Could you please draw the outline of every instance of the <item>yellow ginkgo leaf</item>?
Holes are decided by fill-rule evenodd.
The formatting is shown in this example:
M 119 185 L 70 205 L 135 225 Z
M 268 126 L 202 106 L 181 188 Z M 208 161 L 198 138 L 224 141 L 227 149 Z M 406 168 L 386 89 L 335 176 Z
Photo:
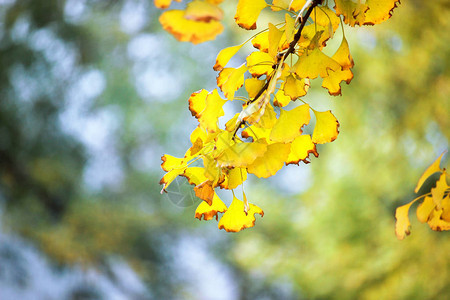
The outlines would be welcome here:
M 204 221 L 205 220 L 212 220 L 215 216 L 217 221 L 218 217 L 217 215 L 219 212 L 222 213 L 226 211 L 227 207 L 217 195 L 215 192 L 214 194 L 211 205 L 210 205 L 204 201 L 201 202 L 197 208 L 195 212 L 195 218 L 199 218 L 197 219 L 201 220 L 203 216 Z
M 450 222 L 450 193 L 442 200 L 441 204 L 443 211 L 442 215 L 441 216 L 442 219 L 447 222 Z
M 315 7 L 314 10 L 311 15 L 312 20 L 317 23 L 317 25 L 323 26 L 325 28 L 331 26 L 333 33 L 338 28 L 340 24 L 340 20 L 332 10 L 326 6 L 323 6 L 319 7 Z
M 411 226 L 408 215 L 410 206 L 414 203 L 414 201 L 405 205 L 398 207 L 395 214 L 396 222 L 395 231 L 397 238 L 401 240 L 405 238 L 405 236 L 410 234 L 410 226 Z
M 205 181 L 194 187 L 194 191 L 196 196 L 201 199 L 203 200 L 210 205 L 212 204 L 213 197 L 215 193 L 214 190 L 212 181 Z
M 301 128 L 309 123 L 310 119 L 309 104 L 305 104 L 288 111 L 281 109 L 280 116 L 278 120 L 271 131 L 270 138 L 273 142 L 277 142 L 288 143 L 292 141 L 297 137 L 301 135 L 302 131 Z
M 353 67 L 354 66 L 354 62 L 349 50 L 349 46 L 345 36 L 344 36 L 339 48 L 336 52 L 332 57 L 335 61 L 339 63 L 343 70 L 349 69 Z
M 446 177 L 446 172 L 443 172 L 437 182 L 435 187 L 431 189 L 432 198 L 435 205 L 438 210 L 442 209 L 441 203 L 444 196 L 444 194 L 449 187 L 447 184 Z
M 234 18 L 235 18 L 237 24 L 241 27 L 245 29 L 250 30 L 256 29 L 256 22 L 262 9 L 264 9 L 268 4 L 263 0 L 239 0 L 236 13 Z
M 188 179 L 189 184 L 192 184 L 196 186 L 206 181 L 208 181 L 208 179 L 205 174 L 206 173 L 206 169 L 202 167 L 187 167 L 182 175 Z
M 267 103 L 267 105 L 265 107 L 264 113 L 262 114 L 258 123 L 255 123 L 255 126 L 269 129 L 273 127 L 277 121 L 276 113 L 275 113 L 274 109 L 270 103 Z
M 200 113 L 198 119 L 201 126 L 202 127 L 209 132 L 215 132 L 219 130 L 218 125 L 218 118 L 224 115 L 223 106 L 226 102 L 226 100 L 223 100 L 218 93 L 217 89 L 215 89 L 207 95 L 206 100 L 206 106 L 204 110 Z
M 183 163 L 187 160 L 183 157 L 184 158 L 179 158 L 166 154 L 161 157 L 162 162 L 161 167 L 163 170 L 167 172 L 179 167 L 183 165 Z
M 419 180 L 415 188 L 414 192 L 417 193 L 425 181 L 432 175 L 437 172 L 441 172 L 440 163 L 442 158 L 446 151 L 445 151 L 432 163 L 422 175 L 419 179 Z
M 290 97 L 292 99 L 290 100 L 295 100 L 302 96 L 306 95 L 307 91 L 304 80 L 300 78 L 299 79 L 295 73 L 292 74 L 287 76 L 282 88 L 284 90 L 284 94 Z
M 306 3 L 306 0 L 293 0 L 289 2 L 291 3 L 290 4 L 289 9 L 293 11 L 297 11 L 301 10 Z
M 253 227 L 255 223 L 255 214 L 257 213 L 263 216 L 264 212 L 257 206 L 250 203 L 247 212 L 245 212 L 244 203 L 240 200 L 233 196 L 233 200 L 229 207 L 220 220 L 218 224 L 219 229 L 224 229 L 228 232 L 238 232 L 241 230 L 248 228 Z
M 299 77 L 304 78 L 308 78 L 313 79 L 318 77 L 319 75 L 323 78 L 328 77 L 328 70 L 331 70 L 335 71 L 341 69 L 341 66 L 334 60 L 326 55 L 321 51 L 317 47 L 309 53 L 301 55 L 298 60 L 294 67 L 295 72 Z
M 223 68 L 219 73 L 216 79 L 217 86 L 223 91 L 223 87 L 222 89 L 223 84 L 227 81 L 230 75 L 235 69 L 236 68 Z
M 269 45 L 268 50 L 268 54 L 274 59 L 275 59 L 278 52 L 279 44 L 280 46 L 280 41 L 283 35 L 283 31 L 279 30 L 276 26 L 269 22 L 268 27 L 269 28 L 268 35 Z
M 231 119 L 227 121 L 225 125 L 226 131 L 230 132 L 234 132 L 236 129 L 237 124 L 237 120 L 239 116 L 240 113 L 236 113 Z
M 227 64 L 232 57 L 242 48 L 243 44 L 240 45 L 232 46 L 221 50 L 217 56 L 215 65 L 214 65 L 213 69 L 216 71 L 221 71 Z
M 369 8 L 365 1 L 359 1 L 339 0 L 335 0 L 335 9 L 337 16 L 342 15 L 344 18 L 344 23 L 354 27 L 356 25 L 360 25 L 364 24 L 365 17 L 365 13 Z M 378 1 L 380 0 L 375 0 Z
M 160 181 L 160 185 L 161 183 L 163 186 L 161 193 L 162 193 L 166 190 L 176 177 L 184 173 L 185 169 L 187 168 L 186 164 L 183 164 L 183 165 L 177 168 L 175 168 L 170 171 L 166 173 Z
M 160 17 L 159 20 L 164 29 L 170 33 L 178 40 L 183 42 L 188 41 L 196 44 L 211 40 L 212 40 L 219 34 L 223 31 L 223 25 L 219 22 L 213 20 L 209 22 L 195 21 L 189 20 L 185 18 L 185 11 L 181 10 L 172 10 L 164 12 Z
M 255 52 L 252 52 L 246 59 L 249 72 L 251 73 L 253 77 L 258 77 L 265 74 L 265 75 L 269 75 L 273 70 L 272 66 L 273 62 L 273 60 L 271 56 L 267 53 L 259 51 Z
M 443 211 L 442 209 L 438 210 L 434 209 L 431 213 L 430 217 L 428 221 L 428 224 L 432 230 L 437 231 L 439 231 L 450 230 L 450 222 L 446 221 L 441 218 L 442 216 Z
M 216 161 L 212 156 L 208 155 L 203 155 L 202 158 L 205 171 L 204 175 L 211 181 L 212 181 L 214 186 L 221 180 L 221 171 L 220 167 L 217 166 L 217 162 Z
M 154 0 L 154 3 L 155 7 L 162 9 L 165 9 L 169 7 L 172 1 L 173 0 Z M 176 0 L 175 1 L 179 2 L 182 0 Z
M 189 20 L 207 22 L 209 22 L 213 20 L 217 21 L 221 20 L 223 16 L 223 12 L 218 6 L 203 0 L 194 0 L 188 3 L 185 12 L 185 18 Z
M 300 135 L 293 140 L 291 144 L 290 152 L 286 161 L 286 165 L 293 164 L 299 164 L 300 160 L 306 163 L 310 153 L 313 153 L 318 158 L 318 153 L 316 149 L 316 145 L 313 143 L 310 135 Z
M 202 89 L 196 92 L 192 93 L 188 101 L 189 103 L 189 109 L 191 112 L 192 116 L 198 118 L 199 116 L 203 111 L 206 107 L 206 99 L 208 94 L 207 90 Z
M 233 169 L 228 169 L 226 170 L 225 179 L 220 185 L 221 188 L 228 189 L 234 189 L 236 188 L 244 182 L 247 178 L 247 170 L 244 168 L 231 168 Z
M 270 143 L 270 138 L 269 140 L 271 129 L 272 128 L 269 129 L 261 127 L 256 126 L 256 124 L 248 127 L 244 130 L 243 130 L 241 134 L 243 138 L 247 138 L 251 137 L 254 141 L 262 139 L 266 139 L 267 142 Z
M 264 86 L 265 82 L 264 80 L 260 80 L 256 78 L 249 78 L 245 80 L 245 88 L 248 94 L 248 96 L 251 100 L 252 99 L 259 93 L 263 86 Z
M 280 143 L 274 143 L 267 146 L 267 150 L 264 155 L 255 159 L 254 162 L 247 167 L 248 172 L 253 174 L 259 177 L 267 178 L 276 174 L 283 166 L 290 152 L 290 144 Z
M 266 152 L 267 148 L 267 144 L 261 143 L 253 142 L 251 143 L 237 143 L 229 147 L 224 151 L 217 158 L 217 163 L 222 167 L 246 167 L 254 162 L 257 157 L 262 156 Z
M 432 211 L 435 207 L 435 205 L 431 197 L 425 197 L 423 202 L 417 207 L 416 213 L 418 220 L 422 223 L 424 223 L 428 221 L 431 213 Z
M 343 80 L 344 81 L 348 84 L 350 83 L 353 78 L 353 74 L 350 69 L 346 69 L 346 70 L 329 71 L 329 76 L 323 79 L 322 86 L 322 87 L 327 88 L 330 95 L 335 96 L 341 95 L 341 88 L 340 84 Z
M 291 101 L 291 97 L 285 94 L 285 90 L 281 89 L 275 94 L 274 100 L 273 102 L 274 106 L 283 107 L 288 105 Z
M 392 12 L 397 6 L 400 2 L 399 0 L 367 0 L 366 3 L 369 8 L 365 13 L 364 25 L 373 25 L 378 24 L 388 19 L 392 16 Z
M 256 48 L 263 52 L 266 52 L 267 54 L 269 47 L 269 33 L 268 31 L 264 31 L 259 33 L 251 40 L 252 45 Z
M 312 137 L 313 143 L 318 144 L 322 144 L 334 141 L 337 137 L 339 133 L 338 129 L 339 127 L 339 122 L 331 112 L 332 111 L 319 112 L 313 110 L 316 118 L 316 122 Z
M 235 92 L 244 84 L 244 75 L 247 70 L 247 68 L 244 63 L 241 66 L 235 69 L 234 68 L 232 72 L 230 72 L 227 78 L 223 84 L 221 86 L 222 91 L 223 91 L 226 98 L 233 101 Z

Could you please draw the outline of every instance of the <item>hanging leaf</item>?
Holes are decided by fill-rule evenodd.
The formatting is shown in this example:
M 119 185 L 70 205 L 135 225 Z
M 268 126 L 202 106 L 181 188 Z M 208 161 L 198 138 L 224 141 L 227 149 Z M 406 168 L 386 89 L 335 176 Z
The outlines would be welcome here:
M 262 9 L 264 9 L 268 4 L 263 0 L 239 0 L 235 17 L 236 23 L 241 27 L 248 30 L 252 30 L 256 29 L 256 22 Z
M 255 225 L 255 214 L 260 214 L 261 216 L 265 215 L 262 209 L 255 205 L 249 203 L 249 209 L 245 213 L 244 203 L 240 200 L 233 196 L 233 200 L 231 204 L 220 220 L 218 225 L 219 229 L 224 229 L 228 232 L 238 232 L 244 229 L 252 227 Z

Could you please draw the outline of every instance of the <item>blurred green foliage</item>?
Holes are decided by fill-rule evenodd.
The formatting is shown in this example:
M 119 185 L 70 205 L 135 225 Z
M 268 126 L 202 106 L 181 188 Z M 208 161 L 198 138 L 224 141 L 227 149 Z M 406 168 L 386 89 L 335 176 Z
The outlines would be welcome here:
M 249 199 L 264 209 L 265 217 L 257 220 L 256 227 L 233 235 L 216 229 L 217 224 L 193 220 L 195 206 L 181 207 L 159 193 L 159 158 L 163 153 L 180 154 L 189 141 L 188 134 L 196 126 L 188 111 L 186 101 L 190 93 L 200 88 L 212 89 L 215 84 L 213 61 L 218 50 L 242 38 L 233 29 L 216 41 L 196 46 L 177 42 L 161 30 L 151 1 L 85 1 L 79 8 L 76 1 L 7 1 L 0 6 L 0 198 L 3 203 L 2 228 L 30 239 L 60 266 L 93 265 L 100 268 L 109 257 L 122 256 L 146 282 L 153 297 L 159 299 L 196 299 L 197 295 L 177 266 L 180 239 L 204 240 L 200 250 L 213 254 L 214 260 L 231 273 L 239 299 L 447 299 L 450 295 L 450 242 L 448 232 L 433 232 L 412 217 L 412 235 L 398 242 L 394 233 L 394 209 L 414 198 L 413 189 L 422 172 L 448 145 L 450 134 L 450 42 L 450 7 L 447 1 L 404 1 L 388 22 L 372 27 L 345 30 L 355 62 L 355 79 L 343 89 L 343 97 L 331 98 L 318 86 L 313 87 L 309 97 L 315 107 L 331 108 L 341 123 L 339 139 L 319 150 L 320 156 L 309 165 L 289 166 L 307 172 L 306 178 L 293 178 L 287 173 L 272 180 L 253 180 L 246 188 Z M 297 193 L 287 192 L 282 183 L 287 180 L 305 188 Z M 194 277 L 208 268 L 195 261 L 188 272 Z M 98 132 L 106 127 L 104 143 L 97 149 Z M 97 177 L 113 174 L 112 179 L 99 182 Z M 71 115 L 74 105 L 80 112 L 76 119 Z M 95 161 L 107 160 L 95 169 Z

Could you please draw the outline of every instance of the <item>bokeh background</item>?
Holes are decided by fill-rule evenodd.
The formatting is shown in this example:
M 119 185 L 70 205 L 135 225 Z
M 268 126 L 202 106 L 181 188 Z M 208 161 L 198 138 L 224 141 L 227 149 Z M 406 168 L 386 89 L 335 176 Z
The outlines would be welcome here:
M 319 148 L 320 156 L 307 165 L 285 167 L 274 177 L 266 180 L 251 178 L 246 185 L 248 199 L 265 210 L 264 219 L 257 216 L 256 227 L 233 234 L 218 230 L 216 221 L 202 222 L 192 218 L 198 201 L 183 180 L 177 181 L 168 195 L 160 195 L 160 156 L 165 153 L 181 157 L 189 144 L 189 135 L 197 123 L 188 110 L 187 99 L 194 90 L 215 88 L 214 59 L 220 49 L 240 43 L 247 37 L 233 22 L 235 0 L 223 3 L 225 32 L 214 41 L 198 45 L 178 42 L 161 28 L 157 18 L 161 12 L 154 8 L 152 0 L 0 0 L 0 299 L 396 299 L 450 299 L 450 236 L 448 232 L 434 232 L 419 222 L 411 210 L 412 235 L 399 242 L 394 235 L 394 208 L 415 198 L 414 187 L 423 171 L 447 148 L 450 135 L 450 3 L 445 0 L 426 1 L 416 0 L 404 1 L 390 20 L 377 26 L 345 30 L 355 62 L 353 83 L 343 87 L 343 97 L 331 97 L 316 83 L 311 89 L 307 99 L 315 109 L 331 109 L 340 121 L 340 135 L 336 141 Z M 246 54 L 244 50 L 232 63 L 240 64 Z M 223 193 L 224 200 L 229 203 L 232 195 Z

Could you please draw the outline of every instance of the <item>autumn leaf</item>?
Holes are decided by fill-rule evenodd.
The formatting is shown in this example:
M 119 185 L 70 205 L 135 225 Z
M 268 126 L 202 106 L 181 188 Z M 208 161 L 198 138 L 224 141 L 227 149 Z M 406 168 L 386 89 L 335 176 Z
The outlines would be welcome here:
M 206 203 L 208 202 L 203 201 L 200 203 L 195 212 L 195 218 L 198 218 L 200 221 L 203 217 L 204 220 L 212 220 L 215 216 L 217 221 L 218 217 L 217 215 L 219 212 L 222 213 L 226 211 L 227 207 L 217 195 L 215 192 L 211 204 Z
M 234 95 L 237 90 L 244 85 L 244 74 L 247 70 L 247 68 L 244 63 L 239 67 L 234 69 L 232 67 L 231 72 L 227 72 L 227 75 L 224 81 L 221 85 L 219 85 L 224 94 L 227 99 L 232 100 L 234 99 Z M 225 69 L 221 71 L 223 72 Z
M 269 75 L 273 70 L 272 66 L 273 62 L 273 58 L 267 53 L 259 51 L 250 54 L 247 58 L 247 64 L 248 70 L 254 77 L 258 77 L 262 75 Z
M 195 0 L 188 3 L 185 12 L 185 19 L 189 20 L 206 22 L 207 23 L 213 20 L 217 21 L 221 20 L 223 16 L 223 12 L 218 6 L 203 0 Z
M 214 89 L 213 92 L 209 93 L 206 98 L 206 102 L 204 110 L 198 114 L 198 119 L 201 127 L 202 127 L 209 132 L 216 132 L 219 130 L 218 125 L 218 118 L 224 115 L 223 106 L 227 100 L 223 100 L 219 95 L 217 89 Z
M 242 48 L 243 44 L 239 45 L 238 45 L 226 48 L 221 50 L 217 56 L 215 65 L 214 65 L 213 69 L 216 71 L 221 71 L 227 64 L 232 57 Z
M 165 9 L 169 7 L 172 2 L 172 0 L 154 0 L 154 3 L 155 7 L 162 9 Z M 181 2 L 181 0 L 180 0 L 176 0 L 174 1 Z
M 416 193 L 417 193 L 425 181 L 432 175 L 437 172 L 441 172 L 440 165 L 441 160 L 443 156 L 446 152 L 443 152 L 426 170 L 419 179 L 414 191 Z
M 310 108 L 308 104 L 305 104 L 288 111 L 281 109 L 280 116 L 277 122 L 274 126 L 272 130 L 270 135 L 270 139 L 275 142 L 279 142 L 288 143 L 294 140 L 297 136 L 301 135 L 302 131 L 301 128 L 309 123 L 310 119 Z
M 220 185 L 221 188 L 228 189 L 234 189 L 236 188 L 244 182 L 247 178 L 247 170 L 244 168 L 231 168 L 233 169 L 229 169 L 225 170 L 225 179 Z
M 227 148 L 221 155 L 217 157 L 218 164 L 222 167 L 246 167 L 254 162 L 257 157 L 262 156 L 266 152 L 267 148 L 267 144 L 263 143 L 251 142 L 253 143 L 237 143 Z
M 408 215 L 410 206 L 415 202 L 413 201 L 396 209 L 395 217 L 397 221 L 396 220 L 396 225 L 395 232 L 397 236 L 397 238 L 401 240 L 407 237 L 405 236 L 410 234 L 410 226 L 411 226 Z
M 255 214 L 259 214 L 263 217 L 264 213 L 258 206 L 249 203 L 249 208 L 247 212 L 245 212 L 244 205 L 243 201 L 240 200 L 233 196 L 233 200 L 229 207 L 220 220 L 218 225 L 219 229 L 224 229 L 228 232 L 238 232 L 244 229 L 252 227 L 255 225 Z
M 346 70 L 329 71 L 329 76 L 323 79 L 322 86 L 323 87 L 327 89 L 330 95 L 335 96 L 341 95 L 341 88 L 340 84 L 343 80 L 344 81 L 348 84 L 350 83 L 353 78 L 353 73 L 348 69 L 344 69 Z
M 250 30 L 256 29 L 256 22 L 262 9 L 264 9 L 268 4 L 263 0 L 239 0 L 237 7 L 237 10 L 235 16 L 236 23 L 241 27 L 245 29 Z
M 331 111 L 320 112 L 313 110 L 316 118 L 316 122 L 312 137 L 313 143 L 317 144 L 321 144 L 330 142 L 334 141 L 337 137 L 339 133 L 338 129 L 339 127 L 339 122 L 331 112 Z
M 267 151 L 263 155 L 255 159 L 247 168 L 248 172 L 253 174 L 259 177 L 267 178 L 276 174 L 283 166 L 290 152 L 290 144 L 280 143 L 274 143 L 267 146 Z
M 311 153 L 318 157 L 318 153 L 316 149 L 316 145 L 313 143 L 310 135 L 300 135 L 293 140 L 290 148 L 290 152 L 286 161 L 286 165 L 293 164 L 297 164 L 301 161 L 308 163 L 307 159 L 310 153 Z
M 309 53 L 301 56 L 297 62 L 294 67 L 295 72 L 299 77 L 304 78 L 308 78 L 312 79 L 316 78 L 320 75 L 323 79 L 328 76 L 328 70 L 332 70 L 335 71 L 341 69 L 341 66 L 334 60 L 326 55 L 321 51 L 317 47 Z

